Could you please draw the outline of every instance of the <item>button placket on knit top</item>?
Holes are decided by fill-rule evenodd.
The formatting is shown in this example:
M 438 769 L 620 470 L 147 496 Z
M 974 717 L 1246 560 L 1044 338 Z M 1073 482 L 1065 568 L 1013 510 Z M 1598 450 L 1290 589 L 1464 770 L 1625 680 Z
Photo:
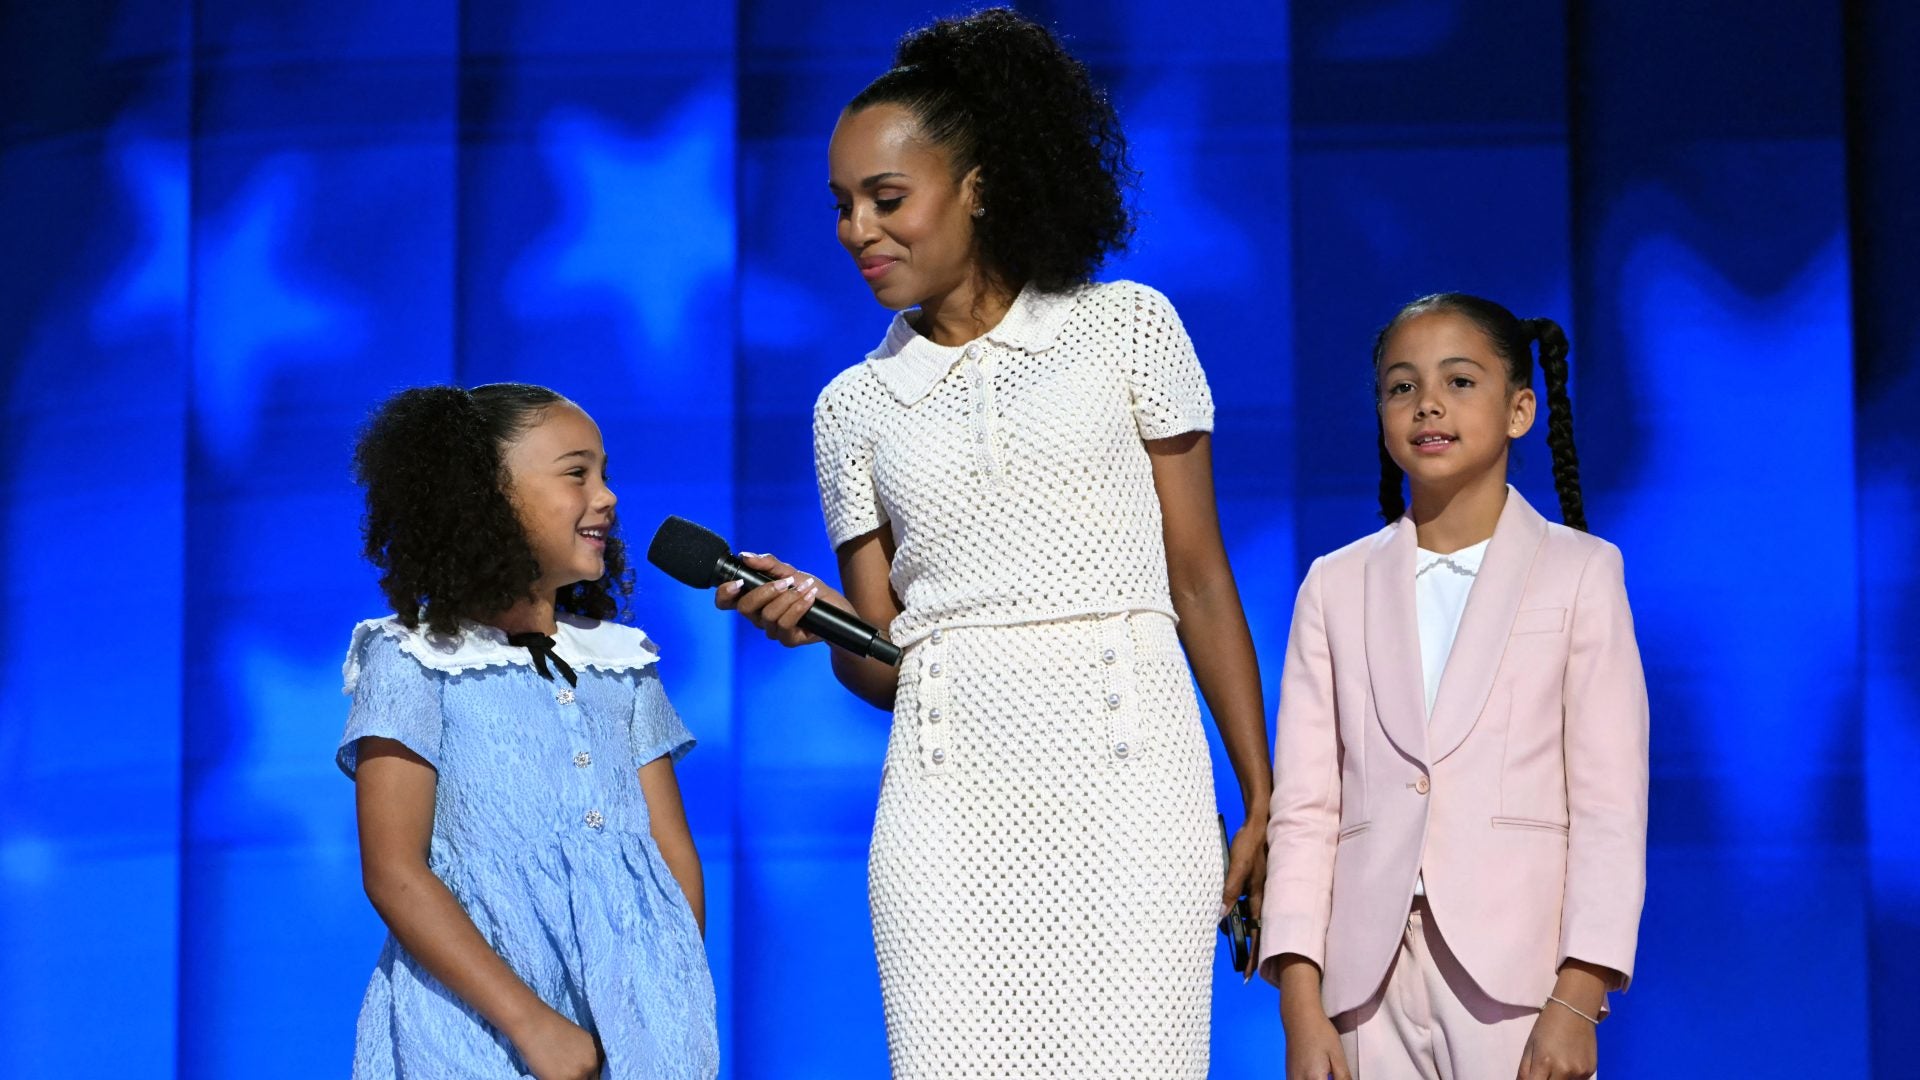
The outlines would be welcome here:
M 1141 609 L 1175 616 L 1168 591 L 1160 506 L 1144 441 L 1211 428 L 1213 408 L 1203 373 L 1172 305 L 1157 290 L 1118 281 L 1053 295 L 1024 289 L 996 328 L 965 346 L 941 346 L 919 335 L 904 315 L 897 317 L 880 347 L 832 381 L 815 404 L 815 452 L 822 502 L 834 546 L 886 524 L 896 540 L 891 580 L 905 607 L 890 629 L 894 642 L 910 647 L 937 626 L 1004 625 Z

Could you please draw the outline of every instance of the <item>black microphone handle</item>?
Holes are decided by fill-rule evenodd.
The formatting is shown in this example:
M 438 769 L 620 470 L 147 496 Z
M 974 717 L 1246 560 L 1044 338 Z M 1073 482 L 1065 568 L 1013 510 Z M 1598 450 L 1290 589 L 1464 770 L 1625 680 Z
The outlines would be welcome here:
M 801 617 L 800 626 L 832 644 L 860 656 L 873 658 L 897 667 L 901 659 L 902 649 L 880 636 L 878 631 L 851 613 L 831 604 L 817 602 Z M 715 577 L 721 580 L 740 580 L 748 588 L 764 585 L 775 580 L 730 557 L 722 557 L 715 565 Z

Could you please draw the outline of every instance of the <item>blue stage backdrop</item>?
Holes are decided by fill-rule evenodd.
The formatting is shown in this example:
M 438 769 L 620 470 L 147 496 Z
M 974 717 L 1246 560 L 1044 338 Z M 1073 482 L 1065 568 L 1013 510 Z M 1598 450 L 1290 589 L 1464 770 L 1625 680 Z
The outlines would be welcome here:
M 359 544 L 348 449 L 370 406 L 405 385 L 518 379 L 554 385 L 601 421 L 630 542 L 675 512 L 809 567 L 831 567 L 812 480 L 808 417 L 817 388 L 876 342 L 887 321 L 834 243 L 824 143 L 841 104 L 886 64 L 894 37 L 951 7 L 792 3 L 126 0 L 0 1 L 0 554 L 10 619 L 0 626 L 0 1075 L 93 1078 L 336 1077 L 346 1072 L 354 1015 L 384 930 L 360 891 L 350 786 L 331 763 L 344 712 L 338 670 L 352 621 L 381 611 Z M 1109 270 L 1166 290 L 1187 320 L 1221 405 L 1216 441 L 1222 516 L 1273 699 L 1294 587 L 1310 558 L 1374 527 L 1376 467 L 1366 364 L 1373 330 L 1414 294 L 1461 287 L 1567 324 L 1589 519 L 1625 550 L 1654 706 L 1652 849 L 1639 978 L 1600 1035 L 1607 1074 L 1629 1076 L 1907 1076 L 1920 1051 L 1911 973 L 1920 957 L 1920 630 L 1920 445 L 1911 408 L 1920 390 L 1920 210 L 1920 16 L 1892 0 L 1775 6 L 1760 20 L 1742 3 L 1510 4 L 1487 0 L 1125 2 L 1022 4 L 1059 28 L 1115 94 L 1144 176 L 1136 248 Z M 663 646 L 663 678 L 701 744 L 680 771 L 710 884 L 710 936 L 728 1077 L 839 1080 L 887 1075 L 863 866 L 888 719 L 838 690 L 819 651 L 782 652 L 643 565 L 636 618 Z M 1221 966 L 1214 1017 L 1216 1076 L 1269 1076 L 1283 1050 L 1271 989 L 1243 986 Z M 1538 506 L 1554 506 L 1545 445 L 1523 447 L 1516 482 Z M 1225 758 L 1215 756 L 1224 807 L 1238 812 Z

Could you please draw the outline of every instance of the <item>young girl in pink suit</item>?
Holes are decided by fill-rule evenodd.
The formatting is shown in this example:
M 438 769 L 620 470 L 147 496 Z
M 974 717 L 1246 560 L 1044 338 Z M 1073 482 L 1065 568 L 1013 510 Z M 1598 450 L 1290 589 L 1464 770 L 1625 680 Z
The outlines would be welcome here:
M 1501 305 L 1461 294 L 1438 294 L 1408 304 L 1377 337 L 1374 359 L 1381 438 L 1383 530 L 1314 561 L 1298 595 L 1281 686 L 1261 970 L 1281 987 L 1289 1080 L 1557 1080 L 1595 1074 L 1596 1026 L 1631 977 L 1645 878 L 1648 707 L 1618 548 L 1585 532 L 1567 393 L 1567 338 L 1551 320 L 1519 320 Z M 1539 343 L 1562 525 L 1546 522 L 1506 481 L 1510 445 L 1534 425 L 1533 343 Z

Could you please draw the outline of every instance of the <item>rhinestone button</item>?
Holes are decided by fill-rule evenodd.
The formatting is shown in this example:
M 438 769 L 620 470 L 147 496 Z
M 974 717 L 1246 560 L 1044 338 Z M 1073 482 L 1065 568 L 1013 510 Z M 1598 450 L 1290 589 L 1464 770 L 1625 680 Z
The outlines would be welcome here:
M 573 764 L 577 767 L 588 767 L 591 763 L 591 757 L 589 752 L 585 751 L 580 751 L 575 754 L 572 759 Z
M 937 645 L 943 642 L 943 631 L 937 628 L 932 631 L 930 638 L 930 642 Z
M 1128 756 L 1129 752 L 1129 745 L 1125 742 L 1121 742 L 1114 745 L 1114 752 L 1117 757 L 1124 758 Z
M 931 760 L 935 765 L 943 764 L 946 759 L 946 753 L 943 749 L 935 748 L 931 754 Z
M 965 353 L 966 357 L 971 360 L 977 360 L 980 354 L 980 348 L 978 344 L 972 344 L 967 347 Z
M 590 810 L 585 813 L 583 819 L 585 824 L 590 828 L 598 830 L 604 826 L 604 817 L 600 811 L 596 810 Z
M 938 661 L 929 665 L 928 673 L 930 677 L 940 677 L 942 673 L 942 666 Z
M 1104 650 L 1101 657 L 1103 662 L 1109 665 L 1116 663 L 1118 658 L 1117 653 L 1114 649 L 1109 648 Z
M 562 688 L 556 695 L 557 702 L 563 705 L 572 704 L 575 700 L 575 693 L 573 689 L 569 688 Z
M 940 722 L 943 714 L 941 707 L 932 707 L 928 713 L 928 718 L 930 722 Z
M 1118 709 L 1121 703 L 1121 698 L 1119 694 L 1115 693 L 1109 693 L 1105 698 L 1108 709 Z

